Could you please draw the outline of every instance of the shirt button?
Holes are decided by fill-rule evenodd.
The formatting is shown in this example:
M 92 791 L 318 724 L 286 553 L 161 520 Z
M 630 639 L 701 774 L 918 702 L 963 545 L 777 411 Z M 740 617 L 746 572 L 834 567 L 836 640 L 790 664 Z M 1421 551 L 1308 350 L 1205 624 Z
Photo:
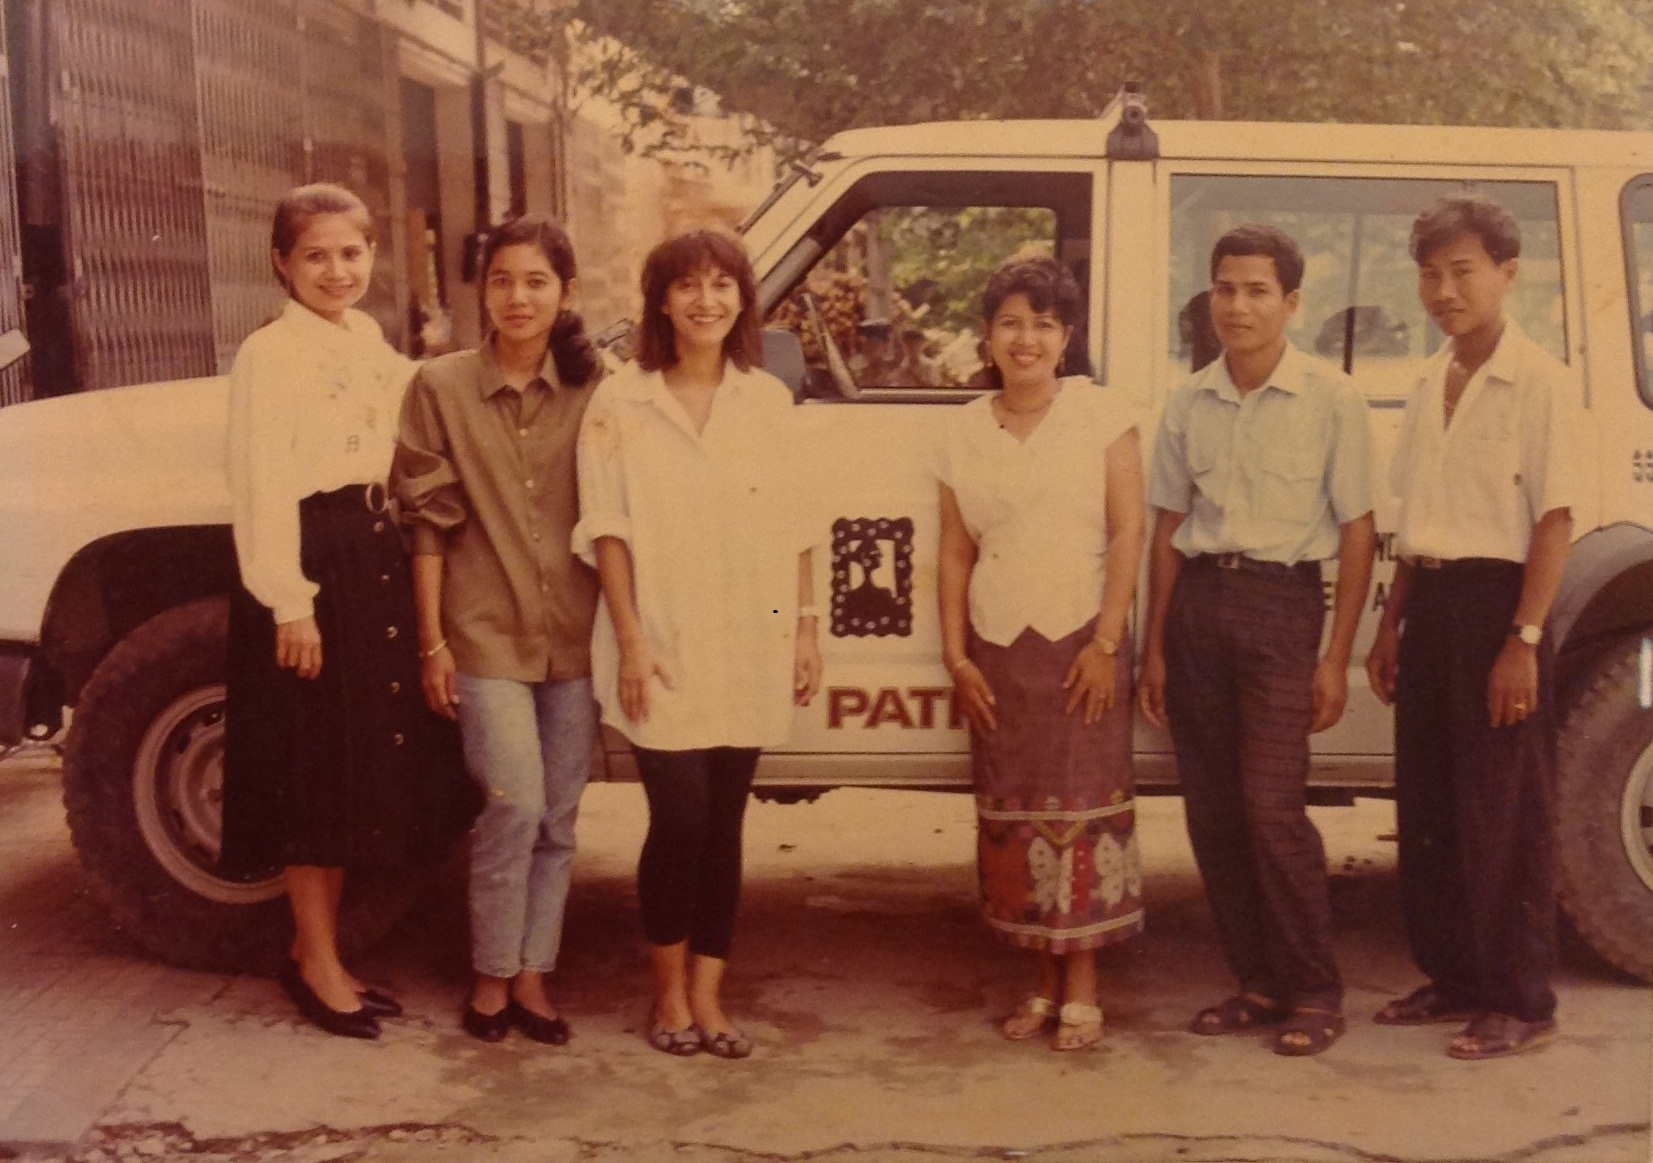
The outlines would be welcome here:
M 384 530 L 384 521 L 376 521 L 373 527 L 373 531 L 377 533 Z
M 533 479 L 528 479 L 524 482 L 526 488 L 531 489 L 533 488 L 535 483 Z
M 398 635 L 398 628 L 393 625 L 386 628 L 387 639 L 395 639 Z
M 398 733 L 393 736 L 393 742 L 395 746 L 402 746 L 405 741 L 403 734 Z
M 519 437 L 526 437 L 528 434 L 528 429 L 524 427 L 518 429 L 518 433 Z
M 537 531 L 531 533 L 531 539 L 536 542 L 541 540 L 541 534 Z
M 390 691 L 393 695 L 399 693 L 401 688 L 399 681 L 392 681 L 389 686 Z
M 390 574 L 382 574 L 380 579 L 382 583 L 389 583 L 390 579 Z

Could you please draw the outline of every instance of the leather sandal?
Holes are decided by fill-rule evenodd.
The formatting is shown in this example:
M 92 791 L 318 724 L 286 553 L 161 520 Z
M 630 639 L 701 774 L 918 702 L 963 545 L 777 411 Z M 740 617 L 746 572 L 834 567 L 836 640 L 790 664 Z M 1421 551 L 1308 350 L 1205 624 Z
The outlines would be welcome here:
M 1342 1014 L 1326 1010 L 1305 1007 L 1293 1010 L 1280 1026 L 1275 1036 L 1273 1047 L 1274 1053 L 1284 1056 L 1311 1056 L 1320 1054 L 1331 1046 L 1344 1032 L 1346 1025 Z
M 1058 1027 L 1057 1006 L 1053 1000 L 1039 995 L 1032 995 L 1024 1000 L 999 1023 L 1000 1033 L 1008 1040 L 1016 1041 L 1029 1039 L 1052 1031 Z
M 1060 1007 L 1059 1022 L 1052 1045 L 1053 1049 L 1060 1051 L 1094 1050 L 1099 1048 L 1103 1039 L 1103 1013 L 1098 1005 L 1069 1002 Z
M 1392 1000 L 1374 1014 L 1373 1021 L 1378 1024 L 1396 1026 L 1409 1026 L 1468 1022 L 1480 1015 L 1480 1010 L 1445 998 L 1432 984 L 1425 984 L 1402 998 Z
M 1559 1028 L 1553 1019 L 1535 1022 L 1527 1022 L 1510 1015 L 1488 1012 L 1476 1017 L 1451 1042 L 1447 1051 L 1448 1055 L 1459 1060 L 1477 1061 L 1503 1057 L 1538 1048 L 1553 1038 Z
M 1189 1025 L 1191 1032 L 1202 1035 L 1213 1036 L 1252 1032 L 1260 1028 L 1279 1024 L 1288 1018 L 1288 1010 L 1283 1003 L 1257 994 L 1243 993 L 1230 998 L 1220 1004 L 1200 1010 Z

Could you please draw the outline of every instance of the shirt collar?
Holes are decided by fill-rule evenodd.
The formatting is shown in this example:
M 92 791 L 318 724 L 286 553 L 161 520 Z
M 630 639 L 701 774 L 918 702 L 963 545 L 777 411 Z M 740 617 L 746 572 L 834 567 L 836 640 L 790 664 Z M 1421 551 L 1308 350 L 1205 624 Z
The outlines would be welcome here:
M 1514 383 L 1517 377 L 1519 358 L 1519 348 L 1525 344 L 1526 337 L 1514 320 L 1506 315 L 1503 320 L 1503 330 L 1492 354 L 1475 374 L 1506 383 Z M 1446 343 L 1430 358 L 1419 378 L 1423 382 L 1444 383 L 1446 370 L 1456 353 L 1456 341 Z
M 615 385 L 609 389 L 621 397 L 634 402 L 663 401 L 671 398 L 662 371 L 644 371 L 636 363 L 626 365 L 626 374 L 616 375 Z M 740 396 L 751 377 L 751 373 L 742 371 L 731 361 L 726 361 L 719 392 L 726 392 L 733 397 Z
M 1275 366 L 1261 388 L 1275 388 L 1291 395 L 1300 395 L 1308 368 L 1307 357 L 1288 342 Z M 1242 398 L 1229 373 L 1225 355 L 1221 354 L 1197 374 L 1196 387 L 1211 392 L 1220 398 L 1238 403 Z
M 498 362 L 495 339 L 491 336 L 478 350 L 480 365 L 477 381 L 478 390 L 484 400 L 489 400 L 509 387 Z M 556 370 L 553 354 L 548 347 L 535 381 L 529 383 L 541 382 L 550 390 L 555 391 L 562 386 Z
M 287 325 L 319 337 L 337 340 L 343 336 L 361 337 L 374 335 L 378 329 L 373 319 L 362 312 L 354 309 L 347 309 L 343 314 L 342 322 L 336 325 L 290 296 L 283 306 L 280 319 Z

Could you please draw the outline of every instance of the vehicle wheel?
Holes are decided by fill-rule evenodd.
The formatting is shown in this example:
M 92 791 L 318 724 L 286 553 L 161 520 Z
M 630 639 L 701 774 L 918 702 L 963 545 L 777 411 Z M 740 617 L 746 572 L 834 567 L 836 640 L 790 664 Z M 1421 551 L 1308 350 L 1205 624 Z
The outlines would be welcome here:
M 64 795 L 73 844 L 115 920 L 144 947 L 172 964 L 201 969 L 271 971 L 279 964 L 292 934 L 279 877 L 255 882 L 229 881 L 216 872 L 220 836 L 228 601 L 210 598 L 173 608 L 140 625 L 108 654 L 84 688 L 73 715 L 64 756 Z M 416 877 L 350 877 L 341 911 L 341 942 L 358 948 L 384 933 L 405 912 L 421 886 Z
M 1567 712 L 1562 729 L 1557 777 L 1557 853 L 1561 906 L 1580 936 L 1609 963 L 1639 978 L 1653 981 L 1653 712 L 1642 708 L 1638 700 L 1639 638 L 1625 642 L 1601 659 Z

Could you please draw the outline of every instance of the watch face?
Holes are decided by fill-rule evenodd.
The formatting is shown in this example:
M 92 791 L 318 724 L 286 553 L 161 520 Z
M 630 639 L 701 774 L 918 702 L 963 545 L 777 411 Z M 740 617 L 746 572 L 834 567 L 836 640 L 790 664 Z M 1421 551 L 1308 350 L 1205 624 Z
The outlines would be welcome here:
M 1542 628 L 1536 625 L 1527 624 L 1516 627 L 1516 634 L 1523 643 L 1530 646 L 1537 646 L 1542 638 Z

